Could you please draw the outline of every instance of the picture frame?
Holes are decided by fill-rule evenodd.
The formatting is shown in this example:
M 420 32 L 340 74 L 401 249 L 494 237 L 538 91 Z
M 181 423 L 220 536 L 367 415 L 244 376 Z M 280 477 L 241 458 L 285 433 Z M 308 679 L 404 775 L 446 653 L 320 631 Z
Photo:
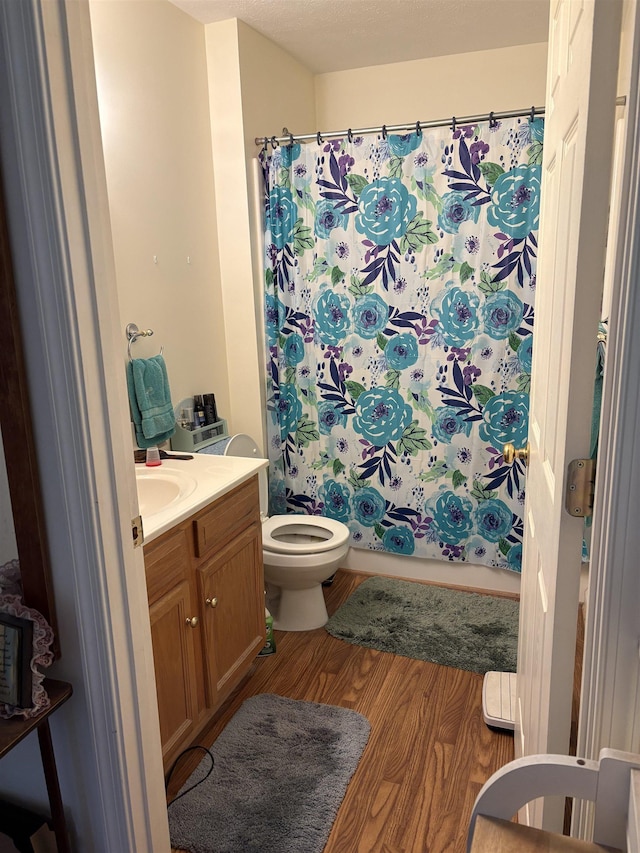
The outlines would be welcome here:
M 32 704 L 32 694 L 33 684 L 31 664 L 34 651 L 34 624 L 32 620 L 0 611 L 0 703 L 17 708 L 29 708 Z

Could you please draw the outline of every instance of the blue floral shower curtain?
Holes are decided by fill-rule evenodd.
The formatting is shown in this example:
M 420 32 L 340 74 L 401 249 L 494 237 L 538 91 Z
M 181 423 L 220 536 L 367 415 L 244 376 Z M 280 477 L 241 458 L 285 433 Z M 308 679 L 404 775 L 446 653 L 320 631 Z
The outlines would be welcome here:
M 267 382 L 271 512 L 322 514 L 348 523 L 354 547 L 521 570 L 525 472 L 521 461 L 506 466 L 501 456 L 505 442 L 523 447 L 527 439 L 543 121 L 526 118 L 387 136 L 382 134 L 283 146 L 262 154 L 265 188 Z

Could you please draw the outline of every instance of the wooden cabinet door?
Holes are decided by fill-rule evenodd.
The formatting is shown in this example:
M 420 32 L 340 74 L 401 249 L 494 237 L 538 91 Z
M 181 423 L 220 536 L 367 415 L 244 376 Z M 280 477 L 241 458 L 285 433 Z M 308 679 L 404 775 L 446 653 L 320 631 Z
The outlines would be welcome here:
M 261 533 L 260 523 L 253 523 L 199 569 L 200 606 L 203 617 L 204 658 L 207 681 L 207 697 L 209 706 L 219 704 L 238 683 L 265 642 L 264 591 Z
M 165 764 L 177 747 L 188 738 L 195 725 L 198 711 L 195 643 L 201 630 L 200 620 L 196 617 L 196 623 L 191 625 L 193 617 L 189 582 L 184 580 L 150 606 L 150 616 L 163 757 Z

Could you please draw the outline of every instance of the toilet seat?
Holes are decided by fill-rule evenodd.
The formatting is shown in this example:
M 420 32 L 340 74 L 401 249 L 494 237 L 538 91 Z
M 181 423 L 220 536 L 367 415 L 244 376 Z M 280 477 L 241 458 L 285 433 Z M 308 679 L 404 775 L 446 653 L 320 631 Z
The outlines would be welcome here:
M 347 542 L 350 534 L 349 528 L 341 522 L 321 516 L 300 515 L 292 514 L 272 516 L 263 522 L 262 531 L 263 550 L 283 554 L 316 554 L 339 548 Z M 302 541 L 285 541 L 282 536 L 300 537 Z M 314 541 L 304 540 L 305 535 L 314 537 Z

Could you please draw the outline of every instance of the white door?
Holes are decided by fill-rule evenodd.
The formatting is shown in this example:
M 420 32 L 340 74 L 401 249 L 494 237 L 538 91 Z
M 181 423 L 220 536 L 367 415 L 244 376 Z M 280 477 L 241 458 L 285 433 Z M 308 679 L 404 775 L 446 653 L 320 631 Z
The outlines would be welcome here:
M 530 461 L 528 474 L 518 665 L 515 745 L 516 757 L 539 753 L 568 753 L 583 520 L 570 517 L 564 509 L 564 487 L 568 461 L 589 456 L 597 329 L 602 295 L 619 44 L 620 10 L 619 0 L 551 0 L 549 49 L 534 358 L 530 416 Z M 563 804 L 558 798 L 532 803 L 520 817 L 526 823 L 556 831 L 561 829 Z

